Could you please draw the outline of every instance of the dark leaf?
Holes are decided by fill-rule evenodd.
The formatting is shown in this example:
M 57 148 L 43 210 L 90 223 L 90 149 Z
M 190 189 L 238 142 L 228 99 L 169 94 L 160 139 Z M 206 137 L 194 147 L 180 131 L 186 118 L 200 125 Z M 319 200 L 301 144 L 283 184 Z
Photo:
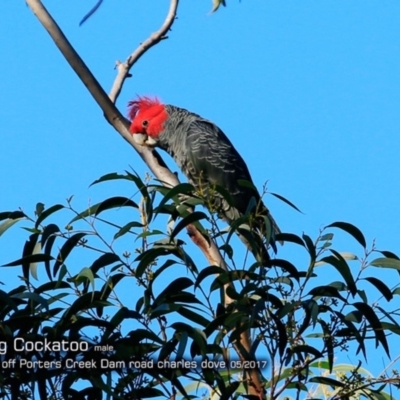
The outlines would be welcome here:
M 33 255 L 28 255 L 20 259 L 14 261 L 7 264 L 3 265 L 3 267 L 8 267 L 26 264 L 49 261 L 54 260 L 54 258 L 45 254 L 31 254 Z
M 179 314 L 193 322 L 197 323 L 197 324 L 202 326 L 205 327 L 209 324 L 209 320 L 197 313 L 196 313 L 189 309 L 185 307 L 181 307 L 177 312 Z
M 282 259 L 270 259 L 266 264 L 266 266 L 275 266 L 280 268 L 289 273 L 289 276 L 293 277 L 298 283 L 300 278 L 299 273 L 295 266 L 290 262 L 286 260 Z
M 327 323 L 321 320 L 319 320 L 319 322 L 322 327 L 324 334 L 324 341 L 326 348 L 327 356 L 329 367 L 329 371 L 331 374 L 333 369 L 334 353 L 334 349 L 333 338 L 332 333 Z
M 321 259 L 322 262 L 325 262 L 335 267 L 344 279 L 347 285 L 348 289 L 353 296 L 357 293 L 357 290 L 354 279 L 352 275 L 349 267 L 345 259 L 335 250 L 331 249 L 330 251 L 335 255 L 331 256 L 328 256 Z
M 141 320 L 143 318 L 141 314 L 135 311 L 129 309 L 125 307 L 123 307 L 117 311 L 115 315 L 111 318 L 110 322 L 110 326 L 106 329 L 102 337 L 102 342 L 105 342 L 109 337 L 115 328 L 116 329 L 125 319 L 129 318 L 132 318 L 137 320 Z
M 302 211 L 291 202 L 282 196 L 278 194 L 270 192 L 268 192 L 272 195 L 276 197 L 287 204 L 293 208 L 297 211 L 303 214 L 305 214 Z
M 158 207 L 158 208 L 162 208 L 168 201 L 176 196 L 181 195 L 189 195 L 193 193 L 194 191 L 194 186 L 188 183 L 182 183 L 178 185 L 169 190 L 165 195 L 161 201 Z
M 173 248 L 169 248 L 165 246 L 166 247 L 155 247 L 151 248 L 138 256 L 135 261 L 140 261 L 136 269 L 135 273 L 138 278 L 142 276 L 146 269 L 152 265 L 158 257 L 170 254 L 175 252 Z
M 42 221 L 44 221 L 47 217 L 61 209 L 65 208 L 63 205 L 57 204 L 43 211 L 39 214 L 35 224 L 35 227 L 38 228 Z
M 390 357 L 388 344 L 381 323 L 379 319 L 372 308 L 367 304 L 361 302 L 357 302 L 352 305 L 363 314 L 370 324 L 371 327 L 375 333 L 376 343 L 377 346 L 379 341 L 384 348 L 388 356 Z
M 115 208 L 125 207 L 127 206 L 132 207 L 137 209 L 139 208 L 137 204 L 129 198 L 117 196 L 105 200 L 101 202 L 89 207 L 89 208 L 82 212 L 71 220 L 68 225 L 70 225 L 74 222 L 87 217 L 93 215 L 97 216 L 103 211 Z
M 314 244 L 309 236 L 305 234 L 303 234 L 302 237 L 305 243 L 310 255 L 312 261 L 315 261 L 316 257 L 316 250 Z
M 309 355 L 310 354 L 314 356 L 314 357 L 318 359 L 323 357 L 323 354 L 318 350 L 311 346 L 307 345 L 298 345 L 294 347 L 290 350 L 294 353 L 305 353 L 305 355 Z M 319 367 L 320 367 L 319 363 L 318 366 Z
M 201 270 L 196 279 L 196 281 L 194 285 L 195 288 L 198 288 L 203 280 L 209 276 L 212 275 L 218 275 L 225 272 L 226 271 L 222 268 L 217 266 L 210 266 Z
M 275 328 L 277 330 L 279 339 L 278 340 L 278 345 L 279 353 L 280 357 L 282 357 L 285 351 L 288 341 L 287 332 L 286 327 L 276 315 L 272 313 L 267 314 L 274 320 Z
M 400 259 L 395 253 L 388 251 L 382 251 L 376 250 L 376 251 L 381 253 L 383 255 L 388 258 L 393 258 L 399 260 L 400 260 Z
M 340 388 L 345 386 L 346 385 L 342 382 L 335 380 L 331 378 L 325 377 L 313 377 L 311 378 L 310 378 L 309 382 L 322 384 L 331 386 L 334 389 Z
M 348 233 L 352 236 L 365 248 L 366 248 L 366 241 L 363 234 L 362 233 L 358 228 L 353 225 L 349 223 L 343 222 L 335 222 L 325 227 L 325 229 L 331 227 L 335 227 L 343 230 Z
M 311 289 L 308 294 L 313 296 L 314 297 L 333 297 L 341 299 L 342 301 L 346 301 L 346 300 L 339 292 L 336 288 L 329 285 L 324 285 L 326 286 L 318 286 Z
M 131 181 L 132 179 L 127 175 L 123 175 L 116 173 L 110 173 L 105 175 L 104 175 L 92 183 L 91 183 L 89 187 L 91 186 L 105 181 L 122 179 Z
M 116 262 L 121 262 L 120 258 L 114 253 L 106 253 L 101 255 L 98 259 L 96 259 L 90 267 L 90 268 L 95 276 L 100 269 L 105 267 Z
M 208 219 L 207 215 L 203 212 L 197 211 L 193 211 L 195 212 L 191 213 L 182 219 L 175 227 L 172 233 L 171 234 L 171 239 L 174 239 L 180 231 L 186 227 L 191 224 L 195 225 L 198 230 L 202 232 L 206 230 L 197 222 L 203 219 Z
M 193 283 L 189 278 L 185 277 L 181 277 L 176 279 L 167 286 L 159 295 L 155 301 L 156 304 L 160 304 L 162 303 L 164 299 L 171 297 L 173 295 L 183 291 L 185 289 L 189 287 L 193 286 Z
M 368 281 L 376 287 L 381 293 L 385 298 L 388 302 L 389 301 L 393 298 L 393 295 L 390 289 L 380 280 L 374 277 L 366 277 L 368 278 L 363 278 Z
M 277 234 L 275 240 L 281 242 L 279 241 L 286 242 L 290 242 L 301 245 L 301 246 L 305 247 L 305 244 L 303 240 L 298 236 L 294 234 L 288 233 L 279 233 L 280 234 Z
M 131 207 L 138 209 L 139 208 L 137 204 L 135 202 L 128 198 L 120 196 L 118 196 L 107 199 L 101 203 L 99 203 L 97 208 L 94 214 L 96 216 L 100 214 L 103 211 L 115 208 L 124 207 L 128 206 Z
M 84 233 L 80 232 L 73 235 L 65 242 L 60 251 L 57 257 L 57 259 L 53 267 L 53 276 L 55 277 L 57 274 L 59 269 L 64 263 L 66 259 L 70 253 L 78 244 L 81 239 L 87 235 L 88 234 Z
M 129 232 L 129 233 L 133 233 L 129 231 L 133 228 L 143 228 L 143 224 L 142 224 L 138 222 L 134 221 L 125 225 L 114 235 L 114 239 L 116 239 L 120 237 Z
M 52 248 L 56 238 L 56 234 L 60 232 L 60 230 L 58 226 L 54 224 L 48 224 L 50 225 L 46 226 L 42 234 L 41 240 L 42 248 L 44 244 L 44 254 L 50 257 Z M 45 268 L 47 275 L 48 276 L 51 281 L 52 277 L 50 267 L 50 261 L 45 261 Z

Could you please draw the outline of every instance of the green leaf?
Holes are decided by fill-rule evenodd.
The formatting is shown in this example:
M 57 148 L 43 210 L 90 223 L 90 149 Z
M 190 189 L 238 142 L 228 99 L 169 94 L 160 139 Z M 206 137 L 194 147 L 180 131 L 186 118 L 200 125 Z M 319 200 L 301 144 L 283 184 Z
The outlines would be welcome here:
M 305 312 L 305 316 L 303 322 L 299 328 L 298 332 L 298 336 L 299 336 L 309 327 L 311 320 L 314 327 L 315 327 L 317 320 L 319 312 L 319 308 L 317 302 L 311 299 L 312 300 L 303 301 L 302 306 Z
M 282 196 L 278 194 L 272 192 L 268 192 L 272 195 L 284 202 L 293 208 L 297 211 L 303 214 L 304 214 L 300 209 L 291 202 Z
M 180 360 L 182 359 L 187 345 L 188 339 L 188 333 L 185 331 L 184 331 L 180 333 L 179 344 L 177 351 L 176 358 L 176 360 Z
M 51 254 L 52 247 L 60 230 L 58 226 L 54 224 L 50 224 L 45 227 L 41 238 L 42 248 L 44 245 L 44 253 L 48 256 L 52 255 Z M 50 266 L 50 260 L 46 261 L 45 262 L 45 268 L 47 275 L 50 280 L 52 280 L 52 278 Z
M 107 300 L 110 294 L 114 289 L 116 285 L 120 282 L 120 280 L 128 276 L 125 274 L 119 273 L 113 275 L 109 277 L 107 281 L 103 286 L 101 290 L 102 296 L 101 294 L 101 299 L 103 300 Z
M 160 209 L 171 199 L 176 196 L 181 195 L 188 195 L 192 194 L 195 190 L 194 186 L 188 183 L 182 183 L 177 185 L 171 189 L 165 194 L 158 207 Z
M 101 301 L 101 293 L 97 291 L 91 293 L 87 293 L 77 298 L 71 306 L 67 309 L 62 317 L 60 322 L 67 325 L 71 324 L 71 317 L 75 315 L 75 314 L 79 314 L 89 308 L 92 308 L 100 306 L 107 306 L 112 304 L 105 301 Z
M 29 265 L 29 269 L 32 276 L 35 280 L 38 280 L 37 271 L 37 266 L 38 268 L 37 262 L 31 262 Z M 39 254 L 41 253 L 41 249 L 42 249 L 40 240 L 35 245 L 35 246 L 32 252 L 32 255 Z
M 336 335 L 339 337 L 353 337 L 357 340 L 358 344 L 358 348 L 357 353 L 357 355 L 360 350 L 363 352 L 364 357 L 366 357 L 364 339 L 362 338 L 358 329 L 350 320 L 351 316 L 348 319 L 348 316 L 344 316 L 341 312 L 337 311 L 334 311 L 334 313 L 347 328 L 343 328 L 346 330 L 343 335 L 342 333 L 343 329 L 341 330 L 336 331 Z
M 102 268 L 116 262 L 121 262 L 120 258 L 114 253 L 106 253 L 101 255 L 98 259 L 96 259 L 90 267 L 94 275 Z
M 124 207 L 129 206 L 138 209 L 139 207 L 135 202 L 128 198 L 120 196 L 109 198 L 105 200 L 90 207 L 72 219 L 68 224 L 69 226 L 74 222 L 92 215 L 98 216 L 102 212 L 110 209 Z
M 138 209 L 139 207 L 135 202 L 130 199 L 126 197 L 121 196 L 117 196 L 105 200 L 101 203 L 99 203 L 97 208 L 94 214 L 95 216 L 99 215 L 103 211 L 115 208 L 125 207 L 127 206 L 132 207 Z
M 124 235 L 129 232 L 129 233 L 133 233 L 129 231 L 132 229 L 130 228 L 143 228 L 143 224 L 139 223 L 140 222 L 133 221 L 123 226 L 114 236 L 114 240 Z
M 388 268 L 395 269 L 399 271 L 400 271 L 400 260 L 399 260 L 392 258 L 378 258 L 369 263 L 372 266 L 384 268 Z
M 322 384 L 331 386 L 333 389 L 340 388 L 345 386 L 345 384 L 341 382 L 328 377 L 313 377 L 311 378 L 310 378 L 309 382 Z
M 204 327 L 205 327 L 209 324 L 209 320 L 202 316 L 203 315 L 198 314 L 191 310 L 183 306 L 177 310 L 177 313 L 193 322 L 194 322 Z
M 395 253 L 388 251 L 380 250 L 376 250 L 376 252 L 379 252 L 387 258 L 393 258 L 399 260 L 400 260 L 400 259 Z
M 393 298 L 393 295 L 390 289 L 380 280 L 374 277 L 366 277 L 368 278 L 363 278 L 375 286 L 381 293 L 385 298 L 388 302 L 389 301 Z
M 46 300 L 38 294 L 36 293 L 30 293 L 27 292 L 23 293 L 16 293 L 9 297 L 16 299 L 27 299 L 31 300 L 36 303 L 41 305 L 41 308 L 44 308 L 48 313 L 49 309 L 48 304 Z
M 146 269 L 147 268 L 152 265 L 159 256 L 164 256 L 173 253 L 173 250 L 165 247 L 153 247 L 138 256 L 135 261 L 139 261 L 138 265 L 135 272 L 136 277 L 140 278 L 143 274 Z
M 298 345 L 294 347 L 290 350 L 294 353 L 304 353 L 307 355 L 311 354 L 312 355 L 316 358 L 322 358 L 323 356 L 323 354 L 318 350 L 311 346 L 307 345 Z M 316 364 L 316 366 L 321 367 L 319 363 L 321 362 L 319 360 Z M 328 366 L 328 363 L 325 364 Z
M 11 219 L 7 219 L 3 222 L 0 225 L 0 236 L 7 230 L 12 226 L 18 222 L 23 219 L 25 219 L 25 217 L 20 217 L 22 218 Z
M 320 319 L 319 321 L 318 321 L 321 326 L 323 330 L 324 334 L 323 338 L 326 349 L 327 357 L 329 365 L 329 369 L 330 373 L 332 373 L 334 357 L 334 346 L 332 332 L 330 328 L 326 322 Z
M 376 343 L 377 346 L 379 341 L 384 348 L 388 356 L 390 357 L 388 344 L 381 323 L 379 319 L 372 308 L 367 304 L 361 302 L 357 302 L 352 305 L 363 314 L 370 324 L 371 327 L 375 333 Z
M 397 324 L 393 324 L 386 322 L 381 322 L 383 329 L 388 330 L 397 334 L 398 335 L 400 335 L 400 326 Z
M 95 289 L 95 282 L 93 273 L 91 269 L 86 267 L 85 266 L 79 273 L 74 280 L 78 284 L 85 281 L 85 279 L 88 279 L 92 287 L 92 290 L 94 293 Z
M 348 252 L 338 252 L 342 257 L 344 260 L 351 261 L 358 260 L 358 258 L 355 254 Z M 327 263 L 321 260 L 317 262 L 314 265 L 317 267 L 322 265 L 327 264 Z
M 303 240 L 297 235 L 289 233 L 280 233 L 276 235 L 276 241 L 291 242 L 302 246 L 305 247 L 305 244 Z
M 43 203 L 39 202 L 36 205 L 35 213 L 39 218 L 40 216 L 44 210 L 45 207 Z
M 57 274 L 59 269 L 64 263 L 66 259 L 75 246 L 77 246 L 80 240 L 88 234 L 80 232 L 73 235 L 65 242 L 60 251 L 57 257 L 57 259 L 53 267 L 53 276 L 55 277 Z
M 23 248 L 23 258 L 27 256 L 32 255 L 33 253 L 39 237 L 39 233 L 35 233 L 31 235 L 30 235 Z M 29 275 L 31 262 L 36 262 L 34 261 L 29 262 L 25 260 L 22 264 L 22 268 L 23 276 L 28 283 L 29 281 Z
M 227 271 L 220 274 L 214 281 L 211 286 L 210 290 L 213 291 L 220 288 L 224 285 L 235 281 L 250 280 L 258 281 L 260 274 L 251 272 L 247 270 L 234 270 L 232 271 Z
M 193 286 L 193 282 L 189 278 L 185 277 L 179 277 L 170 283 L 159 295 L 155 300 L 154 303 L 156 304 L 160 304 L 164 302 L 166 298 L 167 298 L 182 291 L 187 288 Z
M 345 259 L 341 255 L 341 254 L 336 251 L 332 249 L 330 250 L 334 255 L 322 258 L 321 261 L 325 262 L 335 267 L 344 279 L 347 285 L 348 289 L 353 296 L 357 293 L 357 288 L 349 267 Z
M 117 311 L 115 315 L 111 318 L 109 327 L 106 329 L 102 337 L 102 342 L 104 343 L 106 341 L 113 331 L 116 328 L 127 318 L 132 318 L 137 320 L 141 320 L 143 318 L 141 314 L 135 311 L 129 309 L 125 307 L 123 307 Z
M 315 261 L 316 257 L 316 249 L 314 244 L 312 240 L 308 235 L 304 234 L 303 233 L 302 237 L 305 243 L 309 253 L 312 261 Z
M 322 286 L 318 286 L 311 289 L 308 294 L 313 296 L 314 297 L 332 297 L 340 299 L 344 301 L 346 301 L 346 300 L 339 292 L 336 287 L 333 287 L 329 285 L 324 285 Z
M 194 211 L 194 212 L 190 214 L 181 220 L 176 226 L 171 234 L 171 239 L 175 238 L 178 233 L 183 229 L 187 227 L 188 225 L 193 224 L 200 232 L 205 231 L 204 228 L 197 222 L 203 219 L 208 219 L 207 215 L 203 212 L 198 211 Z
M 365 248 L 366 248 L 366 241 L 363 234 L 362 233 L 357 227 L 349 223 L 343 222 L 335 222 L 325 227 L 325 229 L 331 227 L 335 227 L 341 229 L 346 232 L 350 234 L 352 236 Z
M 22 265 L 28 263 L 28 264 L 49 261 L 54 260 L 54 258 L 48 255 L 44 254 L 31 254 L 14 261 L 7 264 L 3 265 L 3 267 L 8 267 Z
M 9 211 L 5 211 L 7 212 L 0 212 L 0 221 L 6 219 L 18 219 L 26 217 L 26 216 L 23 212 L 19 211 L 15 211 L 11 212 Z
M 225 272 L 225 269 L 222 268 L 217 266 L 210 266 L 201 270 L 196 279 L 194 287 L 197 288 L 199 287 L 202 281 L 206 278 L 211 275 L 218 275 Z
M 322 235 L 319 240 L 322 241 L 331 241 L 333 239 L 334 235 L 332 233 L 329 233 Z
M 271 319 L 273 319 L 275 325 L 274 329 L 276 329 L 279 338 L 278 342 L 278 346 L 279 352 L 280 357 L 283 357 L 288 341 L 287 331 L 286 327 L 281 321 L 275 314 L 270 312 L 268 314 Z
M 35 227 L 38 228 L 42 221 L 52 214 L 66 207 L 60 204 L 57 204 L 43 211 L 39 214 L 35 224 Z
M 116 180 L 120 179 L 132 181 L 132 180 L 128 175 L 124 175 L 116 173 L 111 173 L 104 175 L 98 179 L 91 183 L 89 187 L 102 182 L 112 180 Z

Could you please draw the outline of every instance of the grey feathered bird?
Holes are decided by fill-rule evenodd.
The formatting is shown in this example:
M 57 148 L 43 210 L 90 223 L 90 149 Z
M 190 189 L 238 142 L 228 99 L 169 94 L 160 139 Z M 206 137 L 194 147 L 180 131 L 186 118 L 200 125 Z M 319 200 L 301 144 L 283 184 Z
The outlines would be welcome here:
M 255 206 L 253 210 L 255 225 L 264 236 L 266 231 L 264 216 L 268 217 L 274 235 L 281 232 L 266 206 L 262 202 L 259 193 L 255 188 L 249 171 L 245 162 L 223 131 L 213 123 L 196 114 L 175 106 L 162 104 L 159 100 L 146 97 L 141 97 L 129 103 L 129 117 L 131 121 L 130 130 L 136 142 L 142 145 L 161 148 L 171 155 L 191 184 L 201 193 L 207 195 L 211 192 L 213 196 L 213 208 L 217 209 L 220 216 L 230 224 L 235 220 L 246 213 L 251 202 Z M 216 185 L 223 188 L 229 192 L 232 200 L 231 206 L 219 192 L 211 189 Z M 251 185 L 244 185 L 239 181 L 248 181 Z

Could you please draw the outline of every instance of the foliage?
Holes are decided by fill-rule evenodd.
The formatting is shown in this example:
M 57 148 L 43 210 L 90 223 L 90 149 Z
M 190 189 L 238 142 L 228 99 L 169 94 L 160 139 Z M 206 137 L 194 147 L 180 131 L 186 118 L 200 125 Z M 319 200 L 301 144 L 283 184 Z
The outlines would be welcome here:
M 376 273 L 386 268 L 398 280 L 400 261 L 394 253 L 370 248 L 360 230 L 349 223 L 337 222 L 324 227 L 314 241 L 307 235 L 283 233 L 278 239 L 285 242 L 285 247 L 300 248 L 302 255 L 294 261 L 277 257 L 271 259 L 266 269 L 253 262 L 251 254 L 242 259 L 235 237 L 222 228 L 216 216 L 203 210 L 191 213 L 189 207 L 203 205 L 205 200 L 198 196 L 187 197 L 193 188 L 186 183 L 170 189 L 126 171 L 122 174 L 112 173 L 98 179 L 95 184 L 116 180 L 126 180 L 130 192 L 137 193 L 133 198 L 121 195 L 108 198 L 79 212 L 72 207 L 72 200 L 46 208 L 39 202 L 33 218 L 20 211 L 0 213 L 0 234 L 10 235 L 9 230 L 22 223 L 29 236 L 24 244 L 21 257 L 1 267 L 14 275 L 17 268 L 21 273 L 22 284 L 14 288 L 0 291 L 1 307 L 0 341 L 7 350 L 2 352 L 0 391 L 3 398 L 92 398 L 136 399 L 160 397 L 198 397 L 205 393 L 208 398 L 229 399 L 247 393 L 251 385 L 249 367 L 260 371 L 267 399 L 287 398 L 374 399 L 390 399 L 389 386 L 399 386 L 399 373 L 387 371 L 381 376 L 373 377 L 362 369 L 362 360 L 355 366 L 339 366 L 336 361 L 339 354 L 347 353 L 365 360 L 371 351 L 370 342 L 390 355 L 388 336 L 400 334 L 396 311 L 389 308 L 394 301 L 398 304 L 399 288 L 390 288 Z M 193 223 L 207 237 L 214 240 L 224 253 L 228 269 L 206 264 L 184 240 L 184 227 Z M 340 252 L 333 247 L 334 233 L 339 230 L 344 231 L 360 246 L 361 255 Z M 240 334 L 248 329 L 253 339 L 250 351 L 245 351 Z M 379 304 L 366 297 L 372 287 L 379 296 Z M 238 348 L 245 360 L 236 357 Z

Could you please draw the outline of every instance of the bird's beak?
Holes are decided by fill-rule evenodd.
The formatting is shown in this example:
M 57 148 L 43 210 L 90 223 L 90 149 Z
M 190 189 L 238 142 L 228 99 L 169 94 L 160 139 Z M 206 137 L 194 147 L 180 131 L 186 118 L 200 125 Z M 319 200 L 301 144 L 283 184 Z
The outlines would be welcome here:
M 157 141 L 152 138 L 152 137 L 142 133 L 135 133 L 134 135 L 133 133 L 133 138 L 136 144 L 143 146 L 154 147 L 157 145 Z
M 135 133 L 132 135 L 135 143 L 142 146 L 146 146 L 146 142 L 148 137 L 146 134 L 139 133 Z

